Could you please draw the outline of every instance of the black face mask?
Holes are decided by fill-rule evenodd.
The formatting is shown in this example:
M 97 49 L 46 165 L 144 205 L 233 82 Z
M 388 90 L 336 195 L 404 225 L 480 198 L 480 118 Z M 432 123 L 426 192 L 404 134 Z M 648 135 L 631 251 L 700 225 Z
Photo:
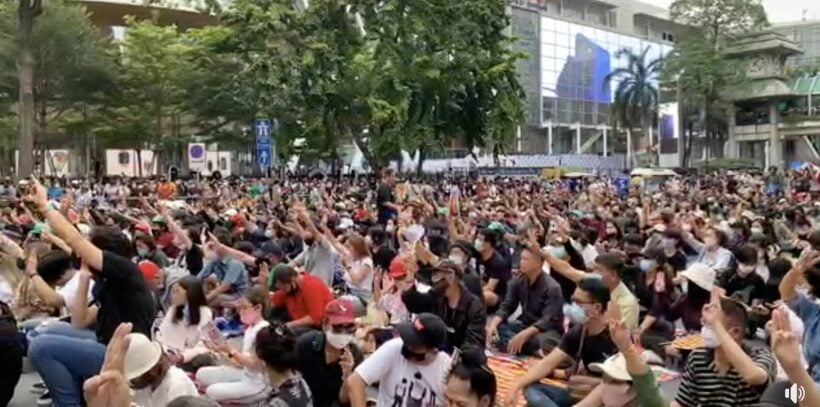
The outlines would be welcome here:
M 415 363 L 423 362 L 426 358 L 426 353 L 417 353 L 412 351 L 407 345 L 403 345 L 401 350 L 402 356 L 406 359 L 411 362 L 417 362 Z
M 315 241 L 315 239 L 313 238 L 306 238 L 308 239 L 304 239 L 304 243 L 308 246 L 312 246 Z
M 447 278 L 443 278 L 433 284 L 433 290 L 438 294 L 443 294 L 446 290 L 449 284 L 448 283 L 446 279 Z

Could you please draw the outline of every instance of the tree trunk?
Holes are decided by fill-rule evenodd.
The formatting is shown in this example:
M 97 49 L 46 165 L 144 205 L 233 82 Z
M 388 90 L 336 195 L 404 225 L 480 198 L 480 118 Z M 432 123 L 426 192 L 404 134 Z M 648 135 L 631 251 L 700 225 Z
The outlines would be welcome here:
M 19 162 L 17 170 L 18 177 L 23 178 L 31 176 L 33 168 L 33 153 L 35 117 L 34 92 L 34 61 L 31 40 L 35 17 L 42 13 L 42 5 L 41 0 L 20 0 L 18 9 L 21 46 L 18 63 L 19 101 L 20 114 L 19 115 L 20 135 L 18 143 L 19 155 Z
M 427 152 L 425 147 L 421 146 L 418 151 L 419 151 L 419 156 L 417 164 L 416 172 L 418 176 L 421 176 L 423 171 L 423 165 Z
M 135 149 L 136 154 L 137 176 L 141 178 L 143 176 L 142 165 L 142 155 L 141 157 L 142 149 L 140 148 Z
M 382 163 L 378 162 L 375 157 L 359 131 L 355 131 L 344 125 L 344 130 L 350 137 L 353 141 L 356 146 L 361 152 L 366 160 L 367 160 L 370 167 L 372 173 L 379 173 L 382 167 Z

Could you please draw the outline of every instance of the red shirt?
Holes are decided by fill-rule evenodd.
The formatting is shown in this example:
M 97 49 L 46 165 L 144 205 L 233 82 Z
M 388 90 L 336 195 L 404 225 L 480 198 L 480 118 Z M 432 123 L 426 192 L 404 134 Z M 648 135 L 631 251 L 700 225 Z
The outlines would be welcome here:
M 333 294 L 324 281 L 310 274 L 300 274 L 301 280 L 299 289 L 295 295 L 289 295 L 283 290 L 277 290 L 271 294 L 271 301 L 274 307 L 278 307 L 285 306 L 291 319 L 296 320 L 300 319 L 306 316 L 310 316 L 316 326 L 321 325 L 327 304 L 333 300 Z

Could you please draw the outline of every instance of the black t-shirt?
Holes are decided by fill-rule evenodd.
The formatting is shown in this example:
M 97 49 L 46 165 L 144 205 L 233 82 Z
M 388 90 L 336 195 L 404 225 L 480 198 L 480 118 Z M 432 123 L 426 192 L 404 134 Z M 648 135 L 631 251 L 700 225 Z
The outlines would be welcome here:
M 204 256 L 202 250 L 195 244 L 190 248 L 185 255 L 185 257 L 187 268 L 192 275 L 196 275 L 202 270 L 204 263 L 203 258 Z
M 393 209 L 385 206 L 385 203 L 392 203 L 394 200 L 393 190 L 391 186 L 385 183 L 380 183 L 377 189 L 376 201 L 378 209 L 378 219 L 380 223 L 386 223 L 394 214 Z
M 310 331 L 299 337 L 297 344 L 299 370 L 310 389 L 312 394 L 314 407 L 329 407 L 338 403 L 338 398 L 342 385 L 342 371 L 338 361 L 331 364 L 326 364 L 325 351 L 325 333 L 318 331 Z M 347 348 L 354 358 L 354 369 L 363 359 L 363 355 L 356 345 L 351 343 Z
M 490 258 L 486 260 L 479 258 L 478 260 L 479 272 L 485 284 L 490 279 L 498 279 L 494 292 L 499 298 L 499 302 L 503 300 L 506 294 L 508 280 L 512 279 L 510 263 L 496 251 Z
M 679 272 L 685 270 L 687 266 L 687 259 L 685 255 L 680 251 L 676 251 L 674 255 L 670 257 L 666 256 L 667 261 L 673 268 L 675 272 Z
M 579 356 L 588 372 L 590 364 L 595 363 L 603 363 L 608 357 L 618 353 L 618 349 L 609 337 L 608 327 L 596 335 L 591 335 L 587 332 L 585 336 L 583 334 L 584 326 L 576 324 L 572 326 L 564 336 L 559 347 L 562 351 L 578 362 Z M 582 336 L 583 336 L 583 344 L 581 344 Z
M 135 264 L 128 259 L 109 252 L 103 252 L 103 266 L 94 289 L 94 301 L 99 307 L 96 332 L 98 340 L 103 343 L 107 343 L 120 323 L 129 322 L 133 324 L 132 332 L 141 333 L 151 338 L 151 328 L 157 313 L 155 299 L 142 275 Z

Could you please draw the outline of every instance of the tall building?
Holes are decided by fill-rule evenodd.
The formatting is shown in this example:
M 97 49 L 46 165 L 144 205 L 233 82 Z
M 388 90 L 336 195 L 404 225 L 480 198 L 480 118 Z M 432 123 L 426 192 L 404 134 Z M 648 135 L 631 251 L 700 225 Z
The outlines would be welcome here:
M 618 51 L 628 49 L 636 53 L 647 50 L 647 61 L 663 57 L 673 49 L 675 34 L 680 27 L 668 20 L 668 10 L 632 0 L 511 0 L 511 32 L 518 39 L 515 48 L 529 56 L 518 63 L 519 79 L 527 95 L 527 126 L 522 130 L 518 145 L 519 150 L 524 153 L 575 154 L 612 154 L 616 142 L 624 143 L 623 133 L 615 137 L 609 116 L 617 83 L 606 80 L 608 75 L 616 69 L 626 67 L 626 58 L 619 56 Z M 626 150 L 623 144 L 619 150 Z
M 820 66 L 820 21 L 816 20 L 814 21 L 805 21 L 776 24 L 773 28 L 778 32 L 789 38 L 800 46 L 804 54 L 794 56 L 789 59 L 789 63 L 795 66 Z

